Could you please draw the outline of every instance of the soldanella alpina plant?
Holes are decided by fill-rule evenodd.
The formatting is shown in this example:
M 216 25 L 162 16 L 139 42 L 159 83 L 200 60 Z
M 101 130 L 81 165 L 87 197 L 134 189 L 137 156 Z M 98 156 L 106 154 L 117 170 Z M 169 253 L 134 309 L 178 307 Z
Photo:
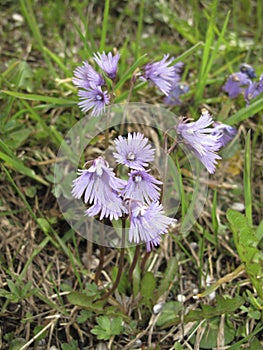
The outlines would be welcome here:
M 162 202 L 163 183 L 161 178 L 156 178 L 152 170 L 155 154 L 155 150 L 150 141 L 143 133 L 134 131 L 120 134 L 110 143 L 115 146 L 110 156 L 115 162 L 114 167 L 110 167 L 106 158 L 102 155 L 94 159 L 85 160 L 84 168 L 78 170 L 78 177 L 72 182 L 72 196 L 78 199 L 82 199 L 87 208 L 82 214 L 94 218 L 102 223 L 107 219 L 114 227 L 114 222 L 122 222 L 122 262 L 125 245 L 125 235 L 128 231 L 128 242 L 138 245 L 145 243 L 147 253 L 160 245 L 163 235 L 169 233 L 174 234 L 175 225 L 179 218 L 166 216 Z M 176 145 L 183 144 L 188 152 L 203 164 L 207 171 L 211 174 L 215 173 L 217 162 L 221 157 L 216 153 L 234 137 L 236 130 L 230 126 L 214 121 L 207 110 L 202 110 L 200 117 L 197 121 L 182 117 L 174 121 L 173 129 L 175 133 L 174 144 L 171 149 L 176 153 Z M 107 118 L 107 106 L 114 103 L 114 86 L 118 81 L 118 63 L 120 59 L 120 54 L 104 53 L 96 53 L 92 56 L 98 67 L 94 68 L 91 64 L 85 61 L 82 65 L 75 69 L 73 82 L 78 89 L 78 95 L 80 99 L 79 106 L 83 112 L 90 112 L 91 117 L 103 117 L 105 113 L 105 125 Z M 183 67 L 182 61 L 173 65 L 174 58 L 167 54 L 159 61 L 146 63 L 139 71 L 133 72 L 130 93 L 136 81 L 144 81 L 157 88 L 165 95 L 164 102 L 168 105 L 177 105 L 181 103 L 180 97 L 189 90 L 187 84 L 181 82 L 180 74 Z M 104 299 L 116 289 L 121 275 L 122 263 L 119 268 L 118 275 L 112 289 L 105 294 Z M 105 148 L 109 146 L 108 130 L 105 130 Z M 132 264 L 134 268 L 138 254 Z M 100 259 L 104 258 L 102 253 Z

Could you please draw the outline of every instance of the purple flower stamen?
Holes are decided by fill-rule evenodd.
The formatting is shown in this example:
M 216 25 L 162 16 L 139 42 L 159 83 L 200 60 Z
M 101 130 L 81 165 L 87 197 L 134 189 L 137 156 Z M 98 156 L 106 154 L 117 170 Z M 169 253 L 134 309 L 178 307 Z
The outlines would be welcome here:
M 127 183 L 124 189 L 121 194 L 126 199 L 132 199 L 141 202 L 145 202 L 149 205 L 151 202 L 159 200 L 160 194 L 160 188 L 156 185 L 160 185 L 163 183 L 156 179 L 151 175 L 147 172 L 142 170 L 134 170 L 129 173 L 129 178 Z
M 144 167 L 148 166 L 148 162 L 153 161 L 154 157 L 154 149 L 151 148 L 151 145 L 147 144 L 149 138 L 145 138 L 143 134 L 133 132 L 133 134 L 129 133 L 127 138 L 120 136 L 114 140 L 116 147 L 117 153 L 113 153 L 113 155 L 119 164 L 123 164 L 127 166 L 132 169 L 140 170 L 144 170 Z
M 92 109 L 92 111 L 91 115 L 96 117 L 99 116 L 105 112 L 106 104 L 107 106 L 110 102 L 110 98 L 107 93 L 107 91 L 102 91 L 101 87 L 99 86 L 92 86 L 92 87 L 86 90 L 79 90 L 78 95 L 81 101 L 78 104 L 80 108 L 83 112 L 86 112 Z

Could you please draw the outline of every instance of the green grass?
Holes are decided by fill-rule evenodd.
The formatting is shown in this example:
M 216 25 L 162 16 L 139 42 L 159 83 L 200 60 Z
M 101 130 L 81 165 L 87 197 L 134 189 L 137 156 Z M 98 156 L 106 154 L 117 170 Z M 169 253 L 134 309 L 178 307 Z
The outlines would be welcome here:
M 263 270 L 262 241 L 263 237 L 262 170 L 263 95 L 258 95 L 247 107 L 243 97 L 231 100 L 222 90 L 226 77 L 239 69 L 239 64 L 245 61 L 254 67 L 258 76 L 262 75 L 262 19 L 263 9 L 261 1 L 233 1 L 229 6 L 217 0 L 211 2 L 181 1 L 126 1 L 108 0 L 39 2 L 21 0 L 17 2 L 7 1 L 1 4 L 0 29 L 2 34 L 0 84 L 0 158 L 1 162 L 0 185 L 0 330 L 0 344 L 4 350 L 38 348 L 43 340 L 48 350 L 52 345 L 64 350 L 96 348 L 101 341 L 110 349 L 157 348 L 187 349 L 197 347 L 204 349 L 228 346 L 232 350 L 244 348 L 255 350 L 262 348 L 263 311 L 263 294 L 262 290 Z M 167 52 L 174 58 L 174 63 L 183 61 L 182 81 L 189 84 L 189 92 L 181 97 L 182 105 L 167 108 L 176 115 L 197 119 L 203 107 L 208 109 L 215 119 L 236 127 L 239 131 L 234 140 L 220 153 L 222 157 L 215 174 L 206 178 L 192 173 L 187 159 L 179 146 L 168 161 L 173 163 L 171 177 L 176 183 L 173 187 L 181 201 L 176 214 L 178 222 L 163 239 L 159 247 L 149 254 L 143 245 L 138 248 L 130 247 L 125 250 L 124 268 L 118 287 L 106 300 L 99 300 L 110 288 L 118 273 L 121 250 L 108 247 L 100 250 L 100 246 L 83 238 L 70 225 L 70 209 L 63 218 L 56 196 L 60 193 L 69 195 L 71 187 L 71 176 L 76 169 L 59 168 L 65 159 L 56 159 L 60 144 L 72 160 L 72 168 L 77 166 L 76 144 L 85 142 L 86 133 L 96 130 L 97 120 L 92 119 L 81 135 L 68 134 L 72 127 L 85 116 L 77 106 L 77 90 L 71 81 L 73 70 L 85 60 L 93 65 L 92 56 L 95 51 L 109 52 L 117 49 L 121 54 L 117 80 L 112 85 L 114 102 L 124 104 L 127 100 L 163 106 L 163 97 L 157 89 L 146 82 L 137 79 L 131 91 L 131 81 L 147 62 L 160 60 Z M 81 156 L 79 166 L 104 150 L 104 136 L 101 132 Z M 164 143 L 160 132 L 140 124 L 142 115 L 138 114 L 138 131 L 145 131 L 152 142 Z M 119 127 L 110 129 L 109 137 L 111 142 L 118 135 Z M 155 305 L 163 309 L 158 315 L 152 312 Z M 93 233 L 90 223 L 86 225 L 87 234 Z M 175 338 L 183 330 L 184 338 Z M 104 253 L 104 262 L 98 263 Z M 97 277 L 98 265 L 102 270 Z

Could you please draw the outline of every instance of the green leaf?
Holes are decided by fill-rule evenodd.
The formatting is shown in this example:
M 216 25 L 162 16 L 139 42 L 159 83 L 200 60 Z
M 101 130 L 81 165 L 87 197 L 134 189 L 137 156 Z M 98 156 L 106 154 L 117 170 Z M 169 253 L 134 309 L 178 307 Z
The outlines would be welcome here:
M 216 296 L 217 303 L 213 306 L 201 304 L 201 309 L 191 310 L 184 317 L 184 322 L 189 322 L 200 321 L 204 319 L 209 319 L 227 313 L 232 313 L 243 305 L 245 301 L 243 298 L 238 296 L 234 298 L 230 299 L 225 299 L 222 297 Z M 174 312 L 173 315 L 170 312 L 169 322 L 167 318 L 161 327 L 163 328 L 168 327 L 179 324 L 181 321 L 181 317 Z
M 9 152 L 9 148 L 7 146 L 4 142 L 0 140 L 0 158 L 6 162 L 6 164 L 14 170 L 39 182 L 47 186 L 49 185 L 46 181 L 39 176 L 35 174 L 34 170 L 30 169 L 29 167 L 25 166 L 23 162 L 14 155 L 10 156 L 7 154 L 1 151 L 1 149 L 4 150 L 8 149 L 8 154 L 12 151 Z
M 260 95 L 256 97 L 250 105 L 241 109 L 235 114 L 229 118 L 227 119 L 226 123 L 229 125 L 234 125 L 250 117 L 263 110 L 263 94 L 261 93 Z
M 81 315 L 77 316 L 77 322 L 80 324 L 84 323 L 94 315 L 95 314 L 91 311 L 87 310 L 82 310 L 81 309 L 80 314 Z
M 156 300 L 158 300 L 164 293 L 168 291 L 171 283 L 174 279 L 175 277 L 178 273 L 178 263 L 176 258 L 174 257 L 172 257 L 168 262 L 168 264 L 163 276 L 160 282 L 160 284 L 157 290 L 157 295 Z
M 121 317 L 114 318 L 110 319 L 109 317 L 105 316 L 101 316 L 96 319 L 98 324 L 98 325 L 94 327 L 90 332 L 94 334 L 98 337 L 96 338 L 103 340 L 107 340 L 111 338 L 112 336 L 121 334 L 123 332 L 122 319 Z
M 258 249 L 259 240 L 251 226 L 248 223 L 246 217 L 242 214 L 233 210 L 228 209 L 227 214 L 227 218 L 230 223 L 234 238 L 235 243 L 240 259 L 244 263 L 246 271 L 259 296 L 263 299 L 262 281 L 263 277 L 263 255 L 262 251 Z
M 206 322 L 201 326 L 205 328 L 205 329 L 200 342 L 200 348 L 205 349 L 212 349 L 217 347 L 217 340 L 220 324 L 220 320 L 221 319 L 217 318 Z M 235 331 L 234 327 L 230 324 L 230 326 L 226 322 L 224 325 L 224 345 L 228 345 L 231 341 L 232 342 L 235 336 Z M 196 337 L 195 335 L 189 339 L 192 344 L 196 344 Z
M 179 302 L 173 301 L 169 301 L 171 302 L 168 302 L 164 305 L 160 315 L 157 320 L 156 325 L 159 327 L 164 326 L 171 323 L 180 316 L 178 315 L 183 308 L 183 304 Z
M 21 99 L 36 101 L 40 102 L 45 102 L 50 103 L 57 106 L 75 106 L 77 103 L 77 101 L 72 101 L 74 100 L 60 98 L 52 97 L 44 95 L 26 94 L 12 91 L 6 90 L 4 90 L 0 91 L 8 95 Z
M 78 350 L 79 348 L 78 349 L 78 344 L 77 340 L 72 339 L 69 344 L 64 343 L 64 344 L 61 345 L 62 349 L 63 350 Z
M 152 309 L 152 304 L 154 297 L 154 293 L 156 286 L 156 281 L 153 273 L 149 271 L 147 271 L 144 275 L 141 282 L 141 288 L 142 302 L 150 309 Z
M 94 312 L 98 314 L 104 314 L 105 312 L 104 308 L 103 307 L 107 301 L 98 301 L 94 303 L 94 300 L 97 298 L 93 296 L 89 296 L 84 293 L 77 292 L 73 292 L 67 295 L 67 297 L 71 304 L 79 306 L 83 308 Z
M 9 350 L 19 350 L 28 342 L 23 338 L 16 338 L 12 340 L 9 346 Z

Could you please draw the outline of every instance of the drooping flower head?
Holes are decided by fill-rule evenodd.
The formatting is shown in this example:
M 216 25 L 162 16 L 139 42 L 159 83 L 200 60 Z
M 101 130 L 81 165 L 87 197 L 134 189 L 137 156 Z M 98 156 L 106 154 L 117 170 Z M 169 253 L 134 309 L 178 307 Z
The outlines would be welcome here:
M 72 196 L 79 199 L 83 196 L 84 203 L 93 204 L 86 212 L 87 215 L 94 216 L 101 212 L 100 218 L 98 219 L 108 218 L 117 220 L 126 210 L 122 200 L 118 194 L 126 185 L 126 180 L 118 179 L 113 171 L 109 166 L 106 160 L 102 157 L 99 157 L 92 161 L 90 167 L 85 170 L 79 170 L 77 174 L 81 175 L 73 181 Z
M 172 63 L 173 59 L 174 58 L 169 58 L 169 54 L 165 55 L 164 55 L 163 59 L 159 61 L 151 63 L 146 64 L 144 68 L 144 71 L 140 79 L 146 81 L 150 81 L 154 84 L 166 95 L 168 95 L 171 88 L 172 83 L 175 78 L 175 67 L 173 66 L 168 66 Z
M 231 75 L 230 75 L 227 81 L 223 87 L 222 86 L 223 91 L 227 92 L 229 96 L 231 99 L 236 97 L 244 92 L 247 85 L 248 86 L 251 82 L 252 81 L 248 78 L 247 74 L 240 72 L 238 72 Z
M 213 123 L 213 120 L 209 114 L 208 111 L 204 111 L 198 120 L 194 122 L 187 122 L 188 120 L 182 120 L 177 124 L 176 129 L 179 138 L 186 146 L 190 150 L 194 153 L 194 154 L 202 163 L 207 169 L 209 173 L 214 173 L 217 160 L 222 158 L 214 152 L 220 150 L 221 145 L 220 141 L 221 135 L 217 133 L 213 133 L 215 129 L 211 128 L 207 128 Z
M 162 182 L 157 180 L 151 175 L 147 172 L 142 170 L 134 170 L 129 173 L 129 178 L 127 184 L 122 192 L 122 196 L 126 199 L 132 199 L 141 202 L 145 202 L 149 205 L 151 202 L 159 200 L 160 194 L 160 187 L 156 186 L 162 184 Z
M 250 102 L 250 101 L 261 93 L 263 92 L 263 75 L 262 73 L 258 82 L 252 82 L 250 83 L 245 91 L 244 96 L 245 94 L 245 99 L 248 105 Z
M 240 72 L 241 72 L 247 75 L 248 77 L 248 78 L 252 79 L 257 77 L 255 73 L 255 72 L 254 68 L 250 65 L 246 63 L 244 63 L 240 65 Z
M 167 95 L 164 99 L 164 103 L 171 106 L 181 105 L 181 103 L 180 96 L 188 92 L 189 91 L 189 87 L 187 84 L 178 82 L 178 83 L 173 84 L 168 96 Z
M 130 221 L 129 236 L 129 241 L 137 243 L 146 242 L 147 251 L 150 251 L 153 247 L 158 245 L 161 239 L 161 235 L 162 235 L 168 232 L 168 228 L 171 224 L 176 222 L 178 220 L 165 216 L 163 211 L 163 207 L 159 202 L 154 202 L 148 206 L 147 206 L 142 203 L 137 201 L 130 201 L 129 206 Z
M 174 67 L 174 73 L 173 84 L 180 82 L 181 78 L 181 72 L 184 65 L 184 63 L 182 62 L 176 62 L 178 63 L 174 64 L 173 69 Z
M 214 129 L 213 134 L 218 134 L 220 137 L 219 142 L 221 143 L 221 147 L 223 147 L 232 140 L 237 133 L 237 129 L 236 128 L 217 121 L 218 122 L 214 122 L 213 125 Z
M 106 91 L 102 91 L 101 86 L 98 86 L 92 85 L 89 89 L 85 90 L 80 90 L 78 91 L 78 95 L 81 101 L 78 104 L 80 108 L 83 112 L 86 112 L 92 109 L 92 111 L 91 115 L 96 117 L 101 115 L 101 114 L 105 112 L 105 108 L 110 102 L 110 98 Z
M 77 67 L 74 71 L 74 77 L 72 81 L 76 86 L 80 88 L 87 89 L 91 88 L 91 86 L 102 86 L 106 83 L 105 82 L 103 78 L 99 73 L 95 71 L 91 65 L 88 62 L 84 61 L 82 66 Z
M 148 163 L 154 160 L 154 149 L 152 149 L 150 144 L 147 144 L 148 140 L 143 134 L 133 132 L 133 134 L 129 133 L 127 138 L 120 136 L 114 140 L 116 147 L 117 153 L 113 153 L 113 155 L 119 164 L 123 164 L 127 166 L 132 169 L 140 170 L 144 170 L 144 167 L 148 166 Z
M 120 54 L 117 54 L 113 56 L 111 52 L 108 53 L 108 55 L 104 52 L 101 54 L 98 52 L 94 54 L 94 59 L 95 61 L 99 66 L 107 75 L 110 79 L 114 80 L 116 77 L 118 66 L 118 62 L 120 58 Z

